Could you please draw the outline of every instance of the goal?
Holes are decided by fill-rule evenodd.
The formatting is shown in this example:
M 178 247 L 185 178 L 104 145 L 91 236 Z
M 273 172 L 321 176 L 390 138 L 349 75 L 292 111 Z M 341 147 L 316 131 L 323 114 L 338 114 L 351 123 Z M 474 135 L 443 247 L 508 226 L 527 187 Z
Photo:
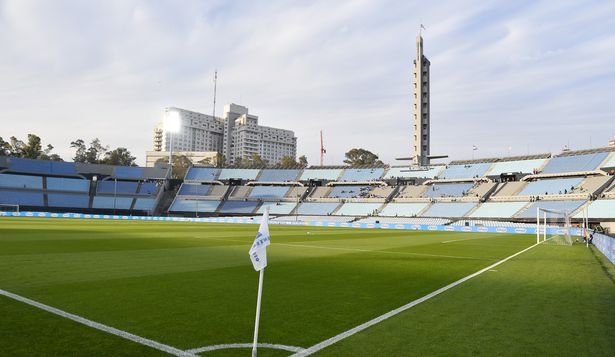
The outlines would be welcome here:
M 570 234 L 571 227 L 570 220 L 570 215 L 568 211 L 562 210 L 555 210 L 551 209 L 537 208 L 536 225 L 536 233 L 537 243 L 540 243 L 554 245 L 573 245 L 573 240 Z
M 0 212 L 19 212 L 19 205 L 11 204 L 0 204 Z

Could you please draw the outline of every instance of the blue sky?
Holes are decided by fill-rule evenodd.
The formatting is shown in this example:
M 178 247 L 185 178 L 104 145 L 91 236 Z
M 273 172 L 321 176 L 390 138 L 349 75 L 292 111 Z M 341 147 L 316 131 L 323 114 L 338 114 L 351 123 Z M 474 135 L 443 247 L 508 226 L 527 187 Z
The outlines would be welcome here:
M 347 149 L 360 146 L 379 154 L 385 162 L 394 163 L 394 157 L 410 155 L 411 75 L 417 29 L 424 22 L 425 51 L 431 62 L 432 154 L 449 154 L 452 159 L 471 158 L 473 145 L 478 146 L 477 157 L 532 153 L 559 152 L 565 144 L 574 149 L 605 146 L 615 133 L 615 1 L 441 1 L 435 4 L 418 1 L 160 1 L 62 1 L 0 0 L 0 108 L 2 138 L 37 133 L 67 160 L 71 158 L 70 140 L 98 138 L 112 147 L 127 146 L 143 164 L 145 151 L 151 149 L 153 130 L 165 106 L 175 106 L 211 114 L 214 70 L 219 69 L 217 114 L 222 112 L 222 104 L 232 102 L 247 106 L 266 125 L 294 130 L 298 138 L 298 154 L 306 154 L 311 164 L 318 163 L 319 131 L 324 130 L 328 164 L 340 164 Z

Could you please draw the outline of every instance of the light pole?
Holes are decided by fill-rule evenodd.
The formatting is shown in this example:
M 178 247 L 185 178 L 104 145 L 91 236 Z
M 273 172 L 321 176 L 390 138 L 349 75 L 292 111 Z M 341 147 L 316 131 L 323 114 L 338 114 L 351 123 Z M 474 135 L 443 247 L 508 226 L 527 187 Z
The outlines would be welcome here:
M 180 131 L 181 125 L 181 117 L 179 112 L 175 111 L 171 111 L 166 113 L 164 124 L 164 129 L 167 134 L 170 138 L 169 153 L 169 161 L 171 177 L 172 179 L 173 169 L 172 158 L 173 146 L 173 142 L 174 134 Z

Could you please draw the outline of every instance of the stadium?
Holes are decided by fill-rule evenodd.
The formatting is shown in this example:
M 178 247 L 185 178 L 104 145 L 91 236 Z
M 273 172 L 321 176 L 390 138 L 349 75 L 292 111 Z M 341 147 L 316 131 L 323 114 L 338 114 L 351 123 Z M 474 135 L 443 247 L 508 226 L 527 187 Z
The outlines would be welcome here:
M 464 135 L 481 127 L 480 121 L 467 123 L 446 148 L 472 147 L 471 158 L 462 153 L 433 154 L 441 111 L 431 115 L 431 63 L 423 53 L 422 23 L 418 31 L 412 75 L 411 117 L 403 128 L 392 129 L 411 143 L 411 156 L 383 162 L 367 149 L 350 149 L 342 166 L 326 164 L 322 129 L 320 133 L 320 166 L 297 160 L 297 138 L 294 131 L 266 126 L 243 105 L 227 104 L 222 117 L 215 116 L 218 70 L 209 62 L 214 74 L 212 115 L 172 106 L 164 107 L 162 119 L 154 128 L 154 151 L 146 151 L 146 164 L 137 165 L 127 148 L 137 141 L 128 120 L 91 120 L 86 123 L 97 131 L 109 130 L 123 145 L 110 152 L 96 137 L 88 149 L 82 139 L 70 143 L 76 154 L 66 161 L 41 144 L 40 137 L 28 133 L 28 142 L 0 139 L 0 356 L 454 356 L 613 356 L 615 345 L 615 139 L 605 145 L 567 146 L 556 152 L 540 149 L 526 153 L 475 157 L 476 145 Z M 393 117 L 386 110 L 364 127 L 355 122 L 343 124 L 343 144 L 354 148 L 377 144 L 379 119 Z M 177 9 L 149 4 L 122 13 L 120 4 L 110 14 L 124 13 L 147 34 Z M 126 85 L 139 81 L 134 73 L 114 64 L 104 75 L 87 77 L 85 88 L 116 80 Z M 564 140 L 555 133 L 585 130 L 558 118 L 536 147 Z M 318 22 L 310 8 L 279 7 L 271 11 L 302 25 L 296 16 Z M 224 33 L 233 31 L 228 15 L 245 16 L 239 8 L 216 10 L 209 20 L 226 19 Z M 498 122 L 506 130 L 524 133 L 533 129 L 519 122 Z M 199 19 L 187 42 L 203 47 L 198 35 L 207 21 Z M 372 154 L 368 164 L 350 159 L 352 151 Z M 140 49 L 154 38 L 173 38 L 172 32 L 129 44 Z M 1 130 L 4 137 L 22 123 L 12 118 Z M 0 4 L 0 21 L 20 12 Z M 233 58 L 254 56 L 252 42 L 247 52 L 228 51 Z M 486 131 L 483 142 L 504 141 L 500 134 Z M 173 58 L 172 65 L 187 71 L 195 65 Z M 151 49 L 138 54 L 150 62 L 160 61 Z M 354 29 L 336 24 L 334 33 L 344 37 Z M 302 32 L 280 31 L 296 45 Z M 361 21 L 382 16 L 370 6 Z M 184 97 L 192 90 L 185 77 L 184 87 L 174 89 Z M 253 20 L 263 10 L 244 4 Z M 191 20 L 203 5 L 186 6 Z M 57 121 L 49 132 L 60 132 L 68 122 Z M 306 95 L 303 110 L 318 113 Z M 240 72 L 242 86 L 250 87 L 247 72 Z M 384 16 L 387 22 L 403 13 L 400 9 Z M 390 150 L 402 154 L 408 149 L 391 144 Z M 498 13 L 471 14 L 480 18 L 498 17 Z M 583 124 L 595 130 L 596 115 Z M 446 132 L 457 131 L 448 117 Z M 540 54 L 520 62 L 545 60 Z M 515 147 L 526 144 L 510 134 Z M 557 57 L 561 52 L 550 50 L 544 57 Z M 304 84 L 285 79 L 293 89 Z M 300 72 L 296 57 L 289 68 Z M 155 71 L 136 72 L 149 79 Z M 326 82 L 318 82 L 318 90 L 326 91 Z M 74 124 L 74 132 L 91 130 Z M 388 92 L 375 85 L 378 97 Z M 151 17 L 155 8 L 165 16 Z M 441 48 L 435 61 L 447 52 Z

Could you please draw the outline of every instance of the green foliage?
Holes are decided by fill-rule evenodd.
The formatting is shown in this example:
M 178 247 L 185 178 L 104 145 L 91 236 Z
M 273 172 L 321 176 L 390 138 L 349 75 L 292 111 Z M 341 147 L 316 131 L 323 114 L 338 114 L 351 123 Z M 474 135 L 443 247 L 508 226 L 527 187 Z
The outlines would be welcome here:
M 10 156 L 22 158 L 42 160 L 63 161 L 59 155 L 52 153 L 54 147 L 49 144 L 43 149 L 41 138 L 34 134 L 28 134 L 27 139 L 27 143 L 13 136 L 11 137 L 9 142 L 6 142 L 0 137 L 0 156 Z
M 306 156 L 304 155 L 303 155 L 298 158 L 298 162 L 301 167 L 304 168 L 308 166 L 308 161 Z
M 379 160 L 377 155 L 368 150 L 360 148 L 353 148 L 345 154 L 346 159 L 343 162 L 353 167 L 362 166 L 375 166 L 384 165 L 382 161 Z
M 183 179 L 187 171 L 193 163 L 187 156 L 183 155 L 172 155 L 172 166 L 173 164 L 172 173 L 172 177 L 170 178 L 177 179 Z M 168 163 L 168 158 L 160 158 L 156 160 L 156 163 Z
M 104 164 L 122 166 L 137 166 L 135 162 L 136 158 L 132 155 L 128 149 L 120 147 L 114 150 L 106 152 L 104 157 L 100 163 Z
M 89 147 L 86 146 L 84 140 L 80 139 L 71 142 L 70 147 L 76 149 L 74 158 L 73 159 L 74 162 L 85 163 L 89 163 L 94 164 L 101 163 L 103 157 L 110 147 L 106 146 L 103 146 L 98 138 L 94 138 L 91 142 Z

